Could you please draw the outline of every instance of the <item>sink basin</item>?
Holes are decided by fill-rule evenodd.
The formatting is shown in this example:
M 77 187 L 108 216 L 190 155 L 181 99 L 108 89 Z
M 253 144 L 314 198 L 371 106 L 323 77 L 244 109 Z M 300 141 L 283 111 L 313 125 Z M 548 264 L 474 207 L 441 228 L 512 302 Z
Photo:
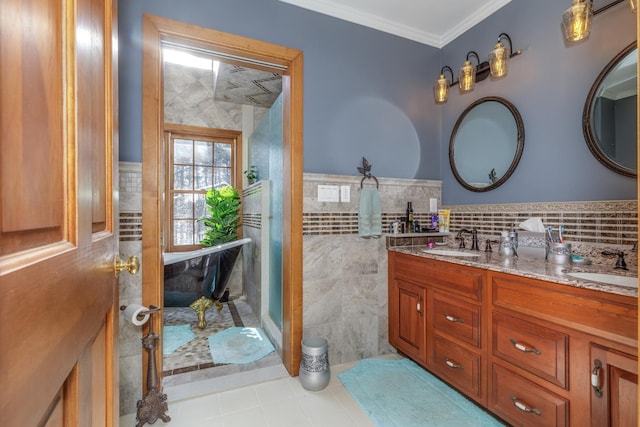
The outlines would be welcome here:
M 638 288 L 638 278 L 634 277 L 621 276 L 617 275 L 601 273 L 576 272 L 572 273 L 567 273 L 567 275 L 580 279 L 591 281 L 604 283 L 626 287 L 633 288 Z
M 422 252 L 429 254 L 442 256 L 465 257 L 478 257 L 480 254 L 467 252 L 445 249 L 423 249 Z

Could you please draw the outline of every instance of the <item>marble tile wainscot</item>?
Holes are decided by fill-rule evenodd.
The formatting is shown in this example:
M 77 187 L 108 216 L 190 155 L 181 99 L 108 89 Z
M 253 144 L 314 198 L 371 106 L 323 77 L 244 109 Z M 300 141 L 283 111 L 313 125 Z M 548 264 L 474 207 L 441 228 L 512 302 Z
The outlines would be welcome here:
M 303 310 L 304 336 L 318 335 L 327 338 L 329 345 L 329 360 L 332 365 L 350 362 L 369 357 L 396 352 L 388 343 L 387 286 L 387 264 L 386 235 L 379 239 L 363 239 L 358 236 L 358 211 L 361 176 L 330 175 L 304 173 L 303 239 Z M 429 198 L 441 199 L 441 182 L 430 180 L 396 179 L 378 177 L 383 221 L 383 232 L 387 230 L 390 223 L 397 218 L 404 216 L 407 202 L 413 202 L 414 216 L 418 221 L 426 223 L 429 211 Z M 317 185 L 350 186 L 350 202 L 317 202 Z M 364 185 L 374 185 L 373 180 L 366 180 Z

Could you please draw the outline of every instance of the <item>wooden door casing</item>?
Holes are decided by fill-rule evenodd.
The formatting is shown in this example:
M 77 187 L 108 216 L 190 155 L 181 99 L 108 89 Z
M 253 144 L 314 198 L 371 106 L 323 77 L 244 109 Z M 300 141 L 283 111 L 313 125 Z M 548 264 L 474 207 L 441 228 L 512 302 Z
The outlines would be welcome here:
M 114 139 L 117 107 L 116 64 L 111 54 L 116 32 L 116 4 L 109 0 L 80 0 L 76 2 L 4 0 L 0 17 L 0 148 L 0 289 L 0 424 L 10 426 L 60 425 L 105 426 L 117 424 L 118 410 L 117 354 L 118 292 L 113 270 L 113 258 L 117 252 L 116 219 L 117 206 L 114 202 L 114 178 L 117 174 L 117 143 Z

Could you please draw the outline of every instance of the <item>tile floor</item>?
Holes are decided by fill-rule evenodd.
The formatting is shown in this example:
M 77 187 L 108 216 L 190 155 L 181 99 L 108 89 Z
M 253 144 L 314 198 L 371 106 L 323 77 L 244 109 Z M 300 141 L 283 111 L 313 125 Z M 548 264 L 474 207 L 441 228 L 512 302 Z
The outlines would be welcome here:
M 197 317 L 189 307 L 165 307 L 165 325 L 191 324 L 196 338 L 179 348 L 173 354 L 164 356 L 163 365 L 163 384 L 164 388 L 181 386 L 188 391 L 193 383 L 212 378 L 217 378 L 268 367 L 283 366 L 277 351 L 272 353 L 254 363 L 244 365 L 226 364 L 217 364 L 212 360 L 209 348 L 208 336 L 233 326 L 259 327 L 260 323 L 250 307 L 242 297 L 232 297 L 228 303 L 224 303 L 221 312 L 212 307 L 206 312 L 207 324 L 205 330 L 200 330 L 196 327 Z
M 318 392 L 307 391 L 301 385 L 297 377 L 290 377 L 276 352 L 253 365 L 213 365 L 203 344 L 195 342 L 165 360 L 166 371 L 163 380 L 164 391 L 167 395 L 169 409 L 167 414 L 173 419 L 168 424 L 158 420 L 153 426 L 194 427 L 350 427 L 375 427 L 373 423 L 342 385 L 336 375 L 354 366 L 356 362 L 331 367 L 331 380 L 326 389 Z M 238 315 L 229 312 L 228 305 L 220 312 L 213 310 L 207 316 L 213 316 L 209 327 L 216 328 L 235 325 L 254 326 L 257 322 L 249 306 L 240 297 L 233 302 Z M 136 413 L 120 417 L 120 427 L 132 427 L 136 425 Z M 165 320 L 165 324 L 181 324 L 182 313 L 178 310 Z M 389 358 L 400 357 L 393 354 L 381 357 Z
M 286 377 L 274 379 L 182 400 L 173 400 L 169 391 L 168 414 L 173 420 L 166 424 L 159 420 L 155 425 L 160 426 L 189 427 L 365 427 L 376 427 L 373 423 L 342 385 L 336 375 L 354 366 L 357 362 L 331 366 L 331 380 L 326 389 L 318 392 L 307 391 L 301 385 L 297 377 Z M 125 427 L 136 426 L 135 413 L 120 418 L 120 426 Z M 389 355 L 385 358 L 400 357 L 396 355 Z

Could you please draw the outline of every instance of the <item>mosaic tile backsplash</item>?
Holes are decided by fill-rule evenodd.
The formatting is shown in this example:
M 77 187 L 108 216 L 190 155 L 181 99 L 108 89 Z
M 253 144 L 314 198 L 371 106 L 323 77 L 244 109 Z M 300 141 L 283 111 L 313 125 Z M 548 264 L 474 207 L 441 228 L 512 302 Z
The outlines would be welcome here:
M 638 239 L 637 206 L 637 201 L 633 200 L 616 201 L 562 202 L 481 205 L 469 205 L 447 206 L 451 211 L 451 231 L 455 232 L 463 228 L 477 228 L 479 235 L 493 235 L 498 236 L 502 230 L 506 230 L 513 224 L 517 225 L 532 217 L 539 217 L 545 226 L 552 226 L 556 231 L 561 224 L 565 227 L 564 236 L 565 240 L 575 242 L 632 246 Z

